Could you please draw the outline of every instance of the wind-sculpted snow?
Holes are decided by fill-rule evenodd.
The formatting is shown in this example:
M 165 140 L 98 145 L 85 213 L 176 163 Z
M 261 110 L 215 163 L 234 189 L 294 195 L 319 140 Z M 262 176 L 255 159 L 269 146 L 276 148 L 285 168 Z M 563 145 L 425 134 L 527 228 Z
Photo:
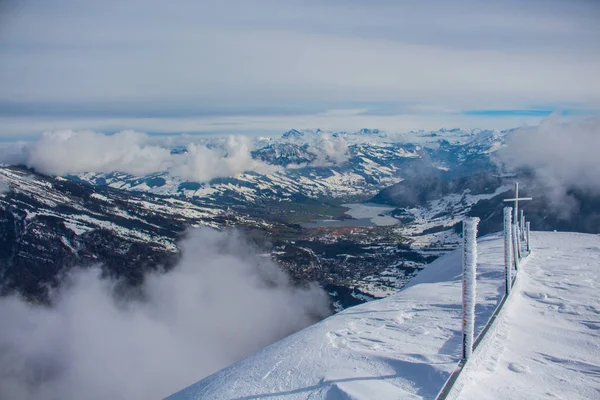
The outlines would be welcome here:
M 524 267 L 519 271 L 517 281 L 503 311 L 478 354 L 468 364 L 451 398 L 471 400 L 521 398 L 534 399 L 554 398 L 573 399 L 589 399 L 598 398 L 600 387 L 600 237 L 596 235 L 533 232 L 532 236 L 533 252 Z
M 273 261 L 263 257 L 238 234 L 218 232 L 207 228 L 190 231 L 182 246 L 183 257 L 170 273 L 150 275 L 143 286 L 132 293 L 124 292 L 118 282 L 101 278 L 98 269 L 81 270 L 71 273 L 68 285 L 53 297 L 53 306 L 35 306 L 15 297 L 0 298 L 0 399 L 45 399 L 125 399 L 129 400 L 158 398 L 234 362 L 271 343 L 328 315 L 329 309 L 326 293 L 315 285 L 292 287 L 287 276 Z
M 457 251 L 437 260 L 426 268 L 404 289 L 395 295 L 348 309 L 291 336 L 169 397 L 173 400 L 188 399 L 360 399 L 435 398 L 461 357 L 461 253 Z M 600 237 L 595 235 L 533 232 L 534 255 L 523 267 L 512 295 L 501 314 L 506 316 L 505 328 L 490 331 L 480 348 L 485 348 L 491 340 L 493 351 L 474 368 L 473 376 L 469 372 L 464 392 L 470 398 L 543 398 L 556 393 L 562 398 L 595 398 L 598 392 L 598 313 L 600 309 L 598 291 L 600 252 Z M 475 335 L 479 334 L 495 309 L 504 291 L 503 242 L 501 235 L 490 235 L 479 239 Z

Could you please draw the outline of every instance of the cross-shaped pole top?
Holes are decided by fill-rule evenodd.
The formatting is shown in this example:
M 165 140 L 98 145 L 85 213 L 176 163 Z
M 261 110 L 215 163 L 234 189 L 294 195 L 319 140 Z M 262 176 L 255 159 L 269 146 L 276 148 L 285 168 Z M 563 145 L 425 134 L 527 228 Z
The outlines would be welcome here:
M 518 202 L 521 201 L 527 201 L 534 200 L 530 197 L 527 197 L 519 198 L 518 188 L 519 190 L 518 182 L 514 183 L 515 198 L 505 199 L 502 201 L 507 202 L 514 201 L 514 223 L 518 225 L 518 216 L 519 218 L 518 209 Z

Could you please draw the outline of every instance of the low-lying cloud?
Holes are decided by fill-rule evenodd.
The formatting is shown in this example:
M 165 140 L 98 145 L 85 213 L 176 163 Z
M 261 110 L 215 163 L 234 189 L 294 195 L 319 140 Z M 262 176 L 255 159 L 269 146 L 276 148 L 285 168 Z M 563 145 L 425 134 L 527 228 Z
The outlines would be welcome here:
M 181 179 L 198 182 L 208 182 L 214 178 L 235 176 L 248 171 L 264 174 L 280 171 L 284 168 L 253 158 L 251 153 L 256 144 L 250 138 L 243 136 L 231 136 L 223 138 L 200 138 L 187 135 L 180 135 L 176 137 L 159 137 L 133 131 L 123 131 L 110 135 L 89 131 L 68 131 L 45 132 L 37 141 L 16 143 L 0 148 L 0 161 L 9 164 L 23 164 L 40 172 L 52 175 L 62 175 L 95 172 L 100 173 L 121 172 L 137 176 L 141 176 L 159 172 L 166 172 Z M 310 166 L 319 166 L 345 163 L 348 159 L 348 144 L 344 139 L 327 133 L 320 133 L 311 144 L 310 150 L 318 156 Z M 179 145 L 180 151 L 172 152 L 174 144 Z
M 319 161 L 332 162 L 336 164 L 341 164 L 346 162 L 349 158 L 349 154 L 348 143 L 344 139 L 340 137 L 336 137 L 325 133 L 322 133 L 319 138 L 317 147 L 321 150 L 324 156 L 324 160 L 317 160 Z
M 21 142 L 3 146 L 0 150 L 0 162 L 8 164 L 23 164 L 40 172 L 52 175 L 78 174 L 88 172 L 121 172 L 139 176 L 160 172 L 167 172 L 175 176 L 194 181 L 209 181 L 214 178 L 232 176 L 248 171 L 263 173 L 275 172 L 277 168 L 253 159 L 250 153 L 250 140 L 241 136 L 231 136 L 217 146 L 210 147 L 206 140 L 192 141 L 190 136 L 182 135 L 177 138 L 178 143 L 183 143 L 187 151 L 181 152 L 171 152 L 173 139 L 168 137 L 152 137 L 146 134 L 132 131 L 123 131 L 110 135 L 89 131 L 58 131 L 45 133 L 34 142 Z
M 130 131 L 123 131 L 110 136 L 89 131 L 76 132 L 72 131 L 45 132 L 38 140 L 26 145 L 26 165 L 42 172 L 55 175 L 74 174 L 85 172 L 108 172 L 117 171 L 129 173 L 136 175 L 145 174 L 167 169 L 171 158 L 169 149 L 147 143 L 148 139 L 146 134 Z
M 117 171 L 137 175 L 143 175 L 158 172 L 167 172 L 185 179 L 196 181 L 208 181 L 213 178 L 231 176 L 247 171 L 255 171 L 265 173 L 275 168 L 251 158 L 249 140 L 244 137 L 230 136 L 223 145 L 216 148 L 209 148 L 205 142 L 195 143 L 189 141 L 186 145 L 187 151 L 173 154 L 169 148 L 147 134 L 131 131 L 124 131 L 111 135 L 87 131 L 60 131 L 44 133 L 37 141 L 26 144 L 22 150 L 23 161 L 27 166 L 48 174 L 57 175 L 74 174 L 88 172 L 112 172 Z
M 306 166 L 330 166 L 336 164 L 342 164 L 348 161 L 350 157 L 349 146 L 347 140 L 340 136 L 329 132 L 318 131 L 314 132 L 307 130 L 306 135 L 315 137 L 308 139 L 300 139 L 292 136 L 286 140 L 299 145 L 309 143 L 308 151 L 314 155 L 315 159 L 311 162 L 307 164 L 297 165 L 290 165 L 289 168 L 300 168 Z
M 278 168 L 260 161 L 253 159 L 251 155 L 251 144 L 248 138 L 240 136 L 229 136 L 223 146 L 224 154 L 219 154 L 218 151 L 209 149 L 206 145 L 190 143 L 185 154 L 172 156 L 172 166 L 168 169 L 172 175 L 193 181 L 208 181 L 213 178 L 218 177 L 234 176 L 247 171 L 251 171 L 264 174 L 271 172 L 275 172 Z
M 52 307 L 29 304 L 15 296 L 0 299 L 0 318 L 4 326 L 0 332 L 0 399 L 147 399 L 165 396 L 254 352 L 266 345 L 306 326 L 327 315 L 329 308 L 326 293 L 315 285 L 303 288 L 291 286 L 287 275 L 268 258 L 263 257 L 236 232 L 219 232 L 205 228 L 189 232 L 189 236 L 182 244 L 182 259 L 172 272 L 149 276 L 139 296 L 127 299 L 115 295 L 116 282 L 100 278 L 99 269 L 83 270 L 73 273 L 63 291 L 56 296 Z
M 600 117 L 573 121 L 566 121 L 557 115 L 552 115 L 536 127 L 519 129 L 512 134 L 505 148 L 497 153 L 508 170 L 526 169 L 533 170 L 538 180 L 553 191 L 552 196 L 557 204 L 568 204 L 567 191 L 571 188 L 576 188 L 592 192 L 596 194 L 600 193 L 600 160 L 599 156 L 600 148 Z

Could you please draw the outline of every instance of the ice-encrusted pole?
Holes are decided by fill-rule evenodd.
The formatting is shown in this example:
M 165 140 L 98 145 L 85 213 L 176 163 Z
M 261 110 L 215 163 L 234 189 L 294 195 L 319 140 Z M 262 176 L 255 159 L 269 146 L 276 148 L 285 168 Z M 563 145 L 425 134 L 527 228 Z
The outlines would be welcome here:
M 521 238 L 522 240 L 526 240 L 525 229 L 525 221 L 524 210 L 521 209 L 520 212 L 521 213 L 520 218 L 520 222 Z
M 504 199 L 504 202 L 514 202 L 514 219 L 513 223 L 515 227 L 513 234 L 513 240 L 516 240 L 516 244 L 513 248 L 513 252 L 515 253 L 515 259 L 521 258 L 520 240 L 521 230 L 523 230 L 524 226 L 519 227 L 519 205 L 518 207 L 519 201 L 529 201 L 533 198 L 527 197 L 519 198 L 519 187 L 518 182 L 514 182 L 514 187 L 515 197 L 510 199 Z
M 517 259 L 521 259 L 521 244 L 520 235 L 521 235 L 518 222 L 518 218 L 515 214 L 514 229 L 514 236 L 515 244 L 514 251 L 516 254 Z
M 526 224 L 526 235 L 527 251 L 530 252 L 531 252 L 530 235 L 530 224 L 529 220 Z
M 477 246 L 477 226 L 479 222 L 479 218 L 469 218 L 463 221 L 463 326 L 462 331 L 463 335 L 463 352 L 462 356 L 465 361 L 471 356 L 473 348 L 475 319 L 476 285 Z
M 505 292 L 508 296 L 511 290 L 512 280 L 512 256 L 512 223 L 511 219 L 512 207 L 504 207 L 504 253 L 505 273 L 506 287 Z
M 519 268 L 519 253 L 518 249 L 519 245 L 518 236 L 518 229 L 517 224 L 513 223 L 512 226 L 512 235 L 513 249 L 513 253 L 515 270 L 516 272 Z

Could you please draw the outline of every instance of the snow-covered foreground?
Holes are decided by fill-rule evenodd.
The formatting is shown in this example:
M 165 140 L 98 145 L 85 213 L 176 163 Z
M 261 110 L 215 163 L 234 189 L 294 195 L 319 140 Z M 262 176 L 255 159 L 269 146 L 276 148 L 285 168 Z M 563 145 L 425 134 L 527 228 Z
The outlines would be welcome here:
M 461 253 L 456 251 L 434 262 L 401 292 L 385 299 L 364 304 L 344 311 L 268 347 L 259 352 L 176 393 L 170 399 L 355 399 L 435 398 L 459 361 L 461 352 Z M 594 290 L 598 285 L 600 265 L 600 236 L 559 233 L 536 233 L 531 237 L 536 252 L 522 270 L 511 299 L 501 315 L 502 319 L 490 332 L 480 348 L 459 382 L 463 390 L 457 397 L 480 398 L 486 395 L 490 398 L 534 397 L 547 397 L 546 392 L 566 394 L 564 398 L 591 397 L 598 396 L 600 307 L 598 294 Z M 500 235 L 490 235 L 479 240 L 479 252 L 476 317 L 476 335 L 480 332 L 499 302 L 503 292 L 503 243 Z M 568 378 L 568 384 L 560 382 Z
M 476 357 L 469 362 L 458 383 L 453 397 L 463 399 L 513 399 L 517 398 L 538 399 L 600 399 L 600 236 L 578 234 L 536 233 L 533 238 L 535 242 L 535 250 L 520 273 L 514 290 Z

